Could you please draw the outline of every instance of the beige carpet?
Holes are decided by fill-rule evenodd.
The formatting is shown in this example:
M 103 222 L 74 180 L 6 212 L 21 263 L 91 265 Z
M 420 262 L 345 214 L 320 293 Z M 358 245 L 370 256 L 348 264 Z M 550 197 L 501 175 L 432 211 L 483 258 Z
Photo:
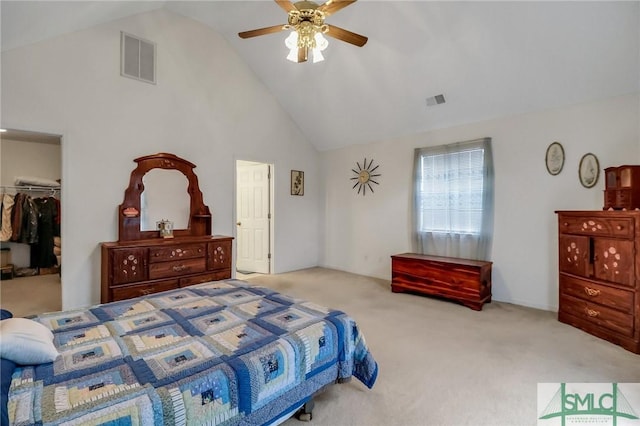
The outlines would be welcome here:
M 10 280 L 4 280 L 0 281 L 0 308 L 10 310 L 16 317 L 23 317 L 45 312 L 57 311 L 61 309 L 61 283 L 59 274 L 36 275 L 35 276 L 14 278 Z
M 454 303 L 413 295 L 391 293 L 388 281 L 320 268 L 313 268 L 279 275 L 249 275 L 241 277 L 248 282 L 344 311 L 356 319 L 379 366 L 379 378 L 373 389 L 369 390 L 355 379 L 347 384 L 335 385 L 317 397 L 311 426 L 376 425 L 535 425 L 537 416 L 537 382 L 640 382 L 640 356 L 557 321 L 555 313 L 537 310 L 496 302 L 486 305 L 480 313 Z M 0 305 L 21 315 L 60 309 L 60 288 L 57 274 L 23 281 L 19 279 L 2 281 Z M 305 424 L 290 418 L 285 426 L 300 426 Z
M 344 311 L 356 319 L 379 366 L 379 378 L 373 389 L 369 390 L 356 380 L 346 384 L 333 386 L 317 398 L 311 426 L 367 425 L 535 425 L 537 421 L 537 382 L 640 382 L 640 356 L 557 321 L 555 313 L 496 302 L 485 305 L 482 312 L 478 312 L 454 303 L 413 295 L 391 293 L 389 281 L 318 268 L 277 275 L 248 277 L 249 282 Z M 302 424 L 291 418 L 285 424 L 289 426 Z

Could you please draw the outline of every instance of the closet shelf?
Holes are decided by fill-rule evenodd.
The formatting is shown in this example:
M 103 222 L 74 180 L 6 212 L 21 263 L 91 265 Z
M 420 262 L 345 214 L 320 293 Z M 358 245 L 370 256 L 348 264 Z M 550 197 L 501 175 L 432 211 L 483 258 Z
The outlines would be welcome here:
M 7 190 L 15 190 L 19 192 L 23 191 L 44 192 L 48 192 L 55 193 L 59 192 L 61 188 L 59 187 L 38 186 L 32 185 L 26 185 L 10 186 L 2 185 L 0 187 L 4 193 Z

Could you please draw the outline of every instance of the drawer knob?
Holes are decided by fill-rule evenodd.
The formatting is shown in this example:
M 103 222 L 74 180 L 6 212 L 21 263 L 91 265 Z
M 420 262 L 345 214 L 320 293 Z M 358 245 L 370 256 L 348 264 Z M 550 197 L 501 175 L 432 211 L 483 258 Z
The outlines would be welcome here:
M 563 224 L 565 227 L 569 225 L 569 223 L 568 222 L 564 222 Z
M 590 317 L 594 318 L 600 315 L 600 312 L 595 310 L 590 309 L 585 307 L 585 313 Z
M 620 231 L 621 229 L 622 231 L 623 227 L 622 225 L 618 225 L 617 224 L 616 229 Z
M 584 289 L 586 294 L 589 296 L 595 297 L 600 295 L 601 291 L 599 289 L 595 289 L 591 288 L 585 286 Z

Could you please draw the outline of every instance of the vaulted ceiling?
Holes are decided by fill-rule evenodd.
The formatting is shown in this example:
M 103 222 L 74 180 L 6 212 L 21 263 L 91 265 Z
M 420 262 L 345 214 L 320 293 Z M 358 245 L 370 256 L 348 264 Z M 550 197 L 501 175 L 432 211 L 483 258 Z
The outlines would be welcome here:
M 286 60 L 285 32 L 244 40 L 237 36 L 237 32 L 286 23 L 286 13 L 272 1 L 186 1 L 96 2 L 4 1 L 0 3 L 3 51 L 133 14 L 162 8 L 206 24 L 227 39 L 230 45 L 270 90 L 319 151 L 388 139 L 439 128 L 632 93 L 640 92 L 640 3 L 636 1 L 503 2 L 359 1 L 330 16 L 326 22 L 369 37 L 368 43 L 361 48 L 330 38 L 324 62 L 295 64 Z M 427 107 L 426 97 L 444 94 L 447 103 Z

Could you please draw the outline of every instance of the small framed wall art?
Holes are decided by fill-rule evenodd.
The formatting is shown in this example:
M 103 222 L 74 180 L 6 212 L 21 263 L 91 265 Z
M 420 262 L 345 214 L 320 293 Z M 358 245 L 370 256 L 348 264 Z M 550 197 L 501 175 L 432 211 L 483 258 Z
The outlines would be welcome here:
M 599 165 L 599 161 L 595 155 L 591 153 L 586 153 L 581 159 L 579 165 L 579 170 L 578 170 L 580 182 L 584 187 L 589 188 L 595 186 L 598 180 L 600 171 Z
M 291 170 L 291 195 L 304 196 L 304 172 L 296 170 Z
M 565 157 L 564 150 L 562 146 L 559 142 L 552 142 L 548 147 L 546 151 L 545 159 L 546 167 L 548 171 L 551 175 L 558 175 L 562 171 L 564 163 Z

